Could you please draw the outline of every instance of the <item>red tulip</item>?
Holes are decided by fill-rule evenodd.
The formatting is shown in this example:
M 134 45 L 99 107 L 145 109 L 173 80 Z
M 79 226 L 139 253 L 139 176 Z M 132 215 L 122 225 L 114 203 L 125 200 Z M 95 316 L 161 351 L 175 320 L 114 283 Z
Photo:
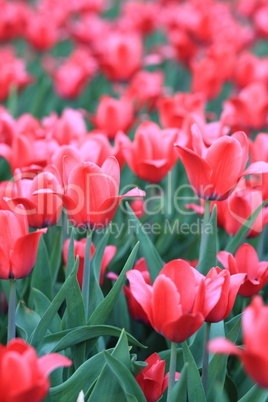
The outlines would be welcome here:
M 259 82 L 253 82 L 246 87 L 235 97 L 231 98 L 225 103 L 223 115 L 226 122 L 236 129 L 246 129 L 250 128 L 259 129 L 267 125 L 268 97 L 265 83 Z
M 131 26 L 133 30 L 145 35 L 150 33 L 158 26 L 160 13 L 159 5 L 152 2 L 147 3 L 134 1 L 129 1 L 123 4 L 123 21 Z
M 82 49 L 78 48 L 59 66 L 57 66 L 58 62 L 48 56 L 44 61 L 44 67 L 52 77 L 55 88 L 55 90 L 61 97 L 73 99 L 80 95 L 89 81 L 94 75 L 97 68 L 95 60 L 87 49 Z
M 100 166 L 104 163 L 105 159 L 110 156 L 115 156 L 118 161 L 121 169 L 124 163 L 124 159 L 122 153 L 120 141 L 120 133 L 117 133 L 114 139 L 114 145 L 112 146 L 107 137 L 104 133 L 96 130 L 90 132 L 86 141 L 82 145 L 79 150 L 79 153 L 82 161 L 88 162 L 92 162 Z
M 164 78 L 163 73 L 160 71 L 151 72 L 143 70 L 136 73 L 131 80 L 126 94 L 132 100 L 135 105 L 136 109 L 139 109 L 146 105 L 150 110 L 155 106 L 156 102 L 159 98 L 161 96 Z
M 0 345 L 0 387 L 1 391 L 0 402 L 38 402 L 43 400 L 46 396 L 49 390 L 50 384 L 48 376 L 53 371 L 59 367 L 67 367 L 73 363 L 67 357 L 54 353 L 43 356 L 39 358 L 36 353 L 35 349 L 21 339 L 17 338 L 11 341 L 7 346 Z
M 99 104 L 98 104 L 95 116 L 91 118 L 92 121 L 95 127 L 105 132 L 110 138 L 114 138 L 117 132 L 121 130 L 125 132 L 129 129 L 133 122 L 134 118 L 134 112 L 132 104 L 129 99 L 125 98 L 117 99 L 104 95 L 106 96 L 101 97 Z
M 148 319 L 153 328 L 172 342 L 183 342 L 197 331 L 203 325 L 205 312 L 204 299 L 205 292 L 204 277 L 200 274 L 185 261 L 181 260 L 174 260 L 165 265 L 154 282 L 153 286 L 149 285 L 144 279 L 142 273 L 137 270 L 128 271 L 126 275 L 129 281 L 130 289 L 132 295 Z
M 79 241 L 75 240 L 74 243 L 74 255 L 79 257 L 79 265 L 77 275 L 78 283 L 82 289 L 83 274 L 84 266 L 84 260 L 86 248 L 86 238 Z M 112 245 L 108 245 L 110 246 L 106 246 L 104 251 L 101 265 L 99 282 L 101 287 L 103 282 L 104 276 L 105 271 L 108 265 L 113 258 L 116 252 L 116 247 Z M 69 247 L 70 239 L 67 239 L 64 244 L 63 251 L 63 256 L 65 265 L 67 265 L 68 257 L 68 251 Z M 90 258 L 92 258 L 95 252 L 95 247 L 93 243 L 91 243 Z
M 268 26 L 267 28 L 268 20 L 268 7 L 266 3 L 264 6 L 259 8 L 254 15 L 254 20 L 256 27 L 262 36 L 267 39 L 268 37 Z
M 76 110 L 69 108 L 65 108 L 60 118 L 56 113 L 52 113 L 49 117 L 42 119 L 42 123 L 44 128 L 46 132 L 46 136 L 51 137 L 56 140 L 59 145 L 78 144 L 82 144 L 86 138 L 87 128 L 81 111 Z
M 174 143 L 178 140 L 179 132 L 177 129 L 169 129 L 161 130 L 156 123 L 148 121 L 140 124 L 136 131 L 135 135 L 134 142 L 131 142 L 128 137 L 122 134 L 121 138 L 122 146 L 122 151 L 127 163 L 137 176 L 144 180 L 154 183 L 161 181 L 171 169 L 176 162 L 178 158 L 174 149 Z
M 143 49 L 141 37 L 137 34 L 133 32 L 116 32 L 112 31 L 103 38 L 100 44 L 100 63 L 103 70 L 111 80 L 128 80 L 139 69 L 141 65 Z
M 205 285 L 206 285 L 205 306 L 212 301 L 214 302 L 214 307 L 210 309 L 208 313 L 205 317 L 205 321 L 213 323 L 221 321 L 228 317 L 234 305 L 237 294 L 240 287 L 244 280 L 245 276 L 244 274 L 240 273 L 233 275 L 232 276 L 228 270 L 222 270 L 218 267 L 213 267 L 206 276 Z M 217 292 L 215 292 L 215 287 L 213 283 L 217 286 Z
M 137 199 L 133 201 L 130 204 L 132 210 L 135 214 L 138 219 L 139 219 L 146 213 L 145 209 L 144 200 L 142 199 Z
M 126 297 L 130 314 L 135 320 L 141 321 L 149 325 L 150 323 L 147 315 L 143 308 L 133 295 L 130 287 L 126 286 L 124 286 L 124 293 Z M 132 270 L 136 270 L 142 274 L 144 280 L 147 284 L 151 285 L 151 281 L 148 269 L 145 258 L 140 258 L 135 264 Z
M 31 233 L 28 232 L 28 220 L 24 208 L 19 204 L 15 210 L 19 213 L 15 213 L 5 210 L 0 210 L 0 278 L 3 279 L 13 279 L 11 278 L 19 279 L 29 275 L 35 264 L 39 240 L 41 235 L 46 232 L 46 229 L 42 229 Z
M 244 310 L 242 318 L 242 329 L 244 348 L 238 347 L 228 340 L 223 338 L 218 338 L 214 339 L 209 342 L 209 351 L 213 353 L 236 355 L 241 361 L 246 372 L 259 386 L 268 388 L 268 349 L 267 345 L 268 329 L 268 306 L 265 306 L 260 296 L 256 296 L 248 307 Z
M 248 157 L 248 142 L 245 132 L 237 132 L 230 137 L 224 136 L 219 138 L 207 149 L 201 144 L 197 142 L 195 151 L 178 145 L 176 146 L 187 173 L 189 181 L 192 186 L 194 191 L 199 197 L 212 200 L 221 200 L 228 197 L 237 184 L 243 173 Z
M 12 48 L 5 48 L 0 51 L 1 62 L 0 71 L 0 102 L 6 99 L 10 93 L 11 87 L 15 87 L 21 90 L 27 85 L 32 82 L 32 77 L 26 72 L 25 65 L 25 61 L 21 59 L 15 57 L 14 53 Z
M 169 373 L 165 374 L 165 368 L 166 364 L 165 360 L 161 360 L 157 353 L 153 353 L 152 355 L 148 357 L 145 361 L 148 365 L 135 377 L 142 390 L 145 396 L 147 402 L 154 402 L 158 401 L 166 389 L 168 385 Z M 180 373 L 177 372 L 175 378 L 176 381 L 180 378 Z
M 213 201 L 211 204 L 211 212 L 214 205 L 217 205 L 217 224 L 219 227 L 223 227 L 226 232 L 231 235 L 235 235 L 241 227 L 255 210 L 263 203 L 264 199 L 261 189 L 248 187 L 244 180 L 240 180 L 235 190 L 228 198 L 221 201 Z M 253 224 L 249 229 L 247 237 L 251 237 L 259 235 L 268 221 L 268 208 L 263 208 L 258 215 Z M 203 214 L 204 210 L 203 206 L 188 204 L 186 208 L 193 208 L 198 214 Z
M 71 171 L 69 176 L 65 194 L 58 194 L 62 197 L 63 203 L 67 211 L 70 221 L 76 226 L 86 228 L 102 228 L 108 225 L 112 219 L 122 199 L 126 197 L 141 197 L 145 196 L 145 192 L 136 188 L 132 189 L 123 195 L 118 195 L 120 179 L 120 168 L 117 159 L 111 156 L 107 158 L 101 167 L 89 162 L 83 162 L 76 165 Z
M 62 206 L 62 202 L 56 194 L 44 192 L 34 195 L 34 193 L 41 189 L 50 189 L 57 192 L 61 186 L 55 176 L 51 173 L 47 172 L 43 172 L 35 176 L 32 180 L 28 179 L 21 179 L 21 172 L 17 171 L 15 174 L 15 188 L 16 196 L 8 200 L 8 205 L 11 210 L 15 210 L 16 206 L 21 203 L 24 206 L 28 219 L 29 226 L 36 228 L 47 227 L 56 224 L 61 216 Z
M 43 14 L 35 12 L 28 18 L 28 23 L 25 34 L 27 39 L 31 44 L 35 48 L 42 51 L 48 50 L 54 46 L 58 42 L 59 38 L 59 31 L 58 27 L 53 18 L 48 14 L 43 13 Z
M 167 97 L 160 100 L 158 104 L 160 116 L 160 120 L 162 125 L 167 128 L 182 128 L 184 122 L 188 115 L 193 113 L 203 118 L 204 120 L 204 114 L 205 104 L 204 97 L 200 94 L 181 93 L 177 93 L 172 97 Z
M 217 256 L 218 259 L 224 267 L 229 270 L 231 275 L 239 273 L 247 274 L 245 278 L 239 289 L 238 294 L 239 294 L 245 297 L 250 297 L 257 294 L 266 284 L 268 280 L 268 261 L 259 261 L 258 255 L 253 246 L 247 243 L 245 243 L 239 247 L 237 251 L 234 256 L 231 253 L 224 251 L 219 252 Z

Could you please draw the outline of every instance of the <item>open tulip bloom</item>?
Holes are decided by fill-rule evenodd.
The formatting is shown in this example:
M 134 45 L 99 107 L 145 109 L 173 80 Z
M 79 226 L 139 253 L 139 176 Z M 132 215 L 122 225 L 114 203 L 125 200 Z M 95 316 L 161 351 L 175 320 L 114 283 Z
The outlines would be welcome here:
M 5 210 L 0 210 L 0 279 L 18 279 L 23 278 L 29 275 L 33 268 L 36 260 L 38 246 L 41 235 L 47 231 L 47 229 L 43 229 L 30 233 L 28 229 L 28 221 L 25 209 L 22 205 L 17 205 L 17 213 Z
M 136 269 L 127 272 L 127 276 L 130 286 L 129 291 L 144 313 L 153 328 L 172 342 L 183 342 L 196 332 L 202 325 L 205 320 L 211 322 L 217 322 L 226 318 L 230 313 L 234 304 L 237 292 L 245 276 L 244 274 L 238 274 L 231 277 L 227 270 L 222 270 L 217 267 L 210 270 L 206 277 L 200 273 L 187 262 L 179 259 L 180 260 L 174 260 L 166 264 L 157 277 L 153 285 L 147 284 L 141 272 Z
M 194 131 L 197 135 L 194 150 L 178 145 L 174 145 L 177 149 L 188 176 L 189 181 L 192 186 L 195 193 L 201 198 L 209 200 L 221 200 L 228 197 L 237 184 L 243 173 L 248 159 L 248 141 L 245 132 L 237 132 L 230 136 L 224 136 L 215 140 L 213 144 L 208 148 L 205 147 L 201 139 L 201 135 L 194 125 Z
M 116 158 L 112 156 L 105 160 L 101 167 L 91 162 L 85 162 L 77 163 L 75 167 L 71 170 L 65 189 L 64 193 L 58 193 L 63 202 L 64 207 L 66 208 L 69 219 L 74 226 L 87 229 L 102 228 L 106 227 L 113 218 L 118 206 L 123 199 L 129 197 L 145 197 L 145 192 L 136 188 L 129 191 L 123 195 L 118 195 L 120 180 L 120 167 Z M 41 190 L 35 194 L 42 192 Z M 46 192 L 45 188 L 43 191 Z
M 21 402 L 32 401 L 39 402 L 43 401 L 47 394 L 50 386 L 49 377 L 50 373 L 59 367 L 65 366 L 66 367 L 72 364 L 71 360 L 64 356 L 54 353 L 39 357 L 34 348 L 29 345 L 22 339 L 17 338 L 9 342 L 7 346 L 0 345 L 0 384 L 1 394 L 0 398 L 1 402 Z
M 268 0 L 117 0 L 12 0 L 0 0 L 0 372 L 0 402 L 113 402 L 117 401 L 159 402 L 268 401 L 268 247 Z M 209 356 L 208 343 L 211 350 L 226 356 Z M 57 367 L 57 371 L 49 382 L 48 374 Z
M 235 355 L 240 359 L 246 372 L 259 386 L 268 388 L 268 373 L 267 369 L 268 363 L 268 350 L 267 346 L 268 326 L 268 307 L 264 305 L 262 298 L 260 296 L 256 296 L 248 307 L 244 310 L 242 318 L 242 330 L 244 347 L 242 348 L 236 346 L 231 342 L 224 338 L 217 338 L 210 341 L 209 346 L 209 351 L 212 353 Z

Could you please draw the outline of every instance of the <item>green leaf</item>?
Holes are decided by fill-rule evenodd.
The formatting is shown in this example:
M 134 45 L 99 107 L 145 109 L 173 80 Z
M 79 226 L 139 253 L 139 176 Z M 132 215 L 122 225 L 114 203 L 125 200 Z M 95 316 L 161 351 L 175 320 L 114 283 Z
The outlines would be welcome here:
M 53 245 L 52 251 L 49 258 L 50 258 L 50 264 L 53 284 L 55 284 L 57 280 L 58 273 L 61 265 L 62 256 L 61 249 L 61 232 L 62 231 L 58 230 L 53 237 L 53 241 L 54 247 Z
M 46 245 L 43 236 L 41 236 L 39 243 L 37 256 L 36 263 L 33 270 L 31 280 L 31 286 L 38 289 L 47 296 L 48 299 L 52 300 L 52 279 L 50 263 Z
M 117 379 L 107 364 L 103 368 L 103 369 L 89 397 L 88 402 L 95 402 L 102 401 L 111 402 L 115 400 L 125 402 L 126 399 L 122 392 L 120 385 Z M 122 363 L 127 370 L 130 370 L 130 361 L 129 348 L 126 335 L 124 330 L 122 330 L 119 338 L 115 348 L 112 353 L 113 357 L 120 359 Z
M 50 395 L 53 402 L 57 402 L 76 401 L 79 394 L 82 389 L 86 395 L 86 393 L 88 390 L 94 383 L 98 377 L 105 363 L 105 361 L 102 351 L 83 363 L 74 373 L 68 380 L 61 384 L 57 386 L 50 389 Z
M 203 228 L 202 239 L 202 246 L 200 252 L 199 262 L 198 263 L 197 270 L 203 274 L 206 275 L 211 268 L 216 266 L 217 258 L 216 259 L 217 253 L 217 210 L 215 205 L 212 212 L 208 225 Z
M 99 305 L 92 314 L 89 319 L 88 324 L 93 325 L 100 325 L 105 323 L 109 316 L 112 310 L 117 299 L 119 293 L 126 279 L 125 273 L 132 268 L 134 263 L 139 245 L 139 241 L 133 249 L 124 266 L 118 278 L 113 287 L 103 301 Z
M 32 296 L 35 308 L 35 310 L 39 315 L 41 318 L 45 313 L 46 311 L 49 307 L 51 302 L 50 301 L 42 292 L 37 289 L 32 289 Z M 58 314 L 55 314 L 54 318 L 51 321 L 48 328 L 49 330 L 50 328 L 51 332 L 55 332 L 60 331 L 61 327 L 61 320 Z
M 127 401 L 140 402 L 146 402 L 145 396 L 142 391 L 135 378 L 122 362 L 111 355 L 105 351 L 104 352 L 105 359 L 110 369 L 116 376 L 121 387 L 124 392 Z
M 71 234 L 68 250 L 68 258 L 66 270 L 66 277 L 68 277 L 72 271 L 73 268 L 75 263 L 74 246 L 74 237 L 75 229 L 73 228 L 72 227 Z
M 98 244 L 91 261 L 90 282 L 90 298 L 89 311 L 89 315 L 93 314 L 94 311 L 101 302 L 103 301 L 104 297 L 101 288 L 99 284 L 100 273 L 102 262 L 104 251 L 108 241 L 110 234 L 108 227 L 106 232 Z
M 214 390 L 216 386 L 219 389 L 223 390 L 225 381 L 227 361 L 229 356 L 227 355 L 214 355 L 209 365 L 209 370 L 208 383 L 209 385 L 208 390 L 208 394 L 207 398 L 209 402 L 215 402 L 214 395 Z M 232 342 L 236 342 L 237 337 L 238 337 L 241 326 L 241 319 L 235 321 L 235 323 L 231 330 L 228 332 L 227 338 Z
M 1 156 L 0 159 L 0 182 L 7 180 L 10 180 L 12 177 L 12 172 L 9 163 L 5 158 Z
M 40 316 L 34 311 L 26 307 L 24 302 L 20 301 L 17 307 L 16 312 L 16 325 L 19 329 L 20 335 L 22 338 L 28 342 L 32 334 L 38 325 L 40 321 Z
M 177 401 L 183 402 L 187 402 L 187 379 L 189 368 L 189 362 L 185 363 L 179 379 L 175 384 L 170 396 L 170 401 L 168 402 L 179 402 Z
M 85 309 L 83 300 L 80 288 L 76 276 L 73 276 L 73 280 L 71 281 L 69 289 L 66 295 L 66 312 L 65 310 L 66 318 L 67 328 L 73 328 L 78 326 L 85 325 L 86 321 L 85 316 Z M 72 268 L 78 269 L 79 262 L 79 258 L 77 257 L 75 264 Z
M 131 208 L 127 202 L 126 206 L 134 226 L 136 235 L 138 239 L 141 244 L 142 251 L 146 261 L 149 271 L 152 282 L 154 282 L 160 271 L 163 268 L 164 264 L 161 258 L 150 239 L 144 230 L 142 225 L 133 212 Z
M 94 325 L 92 326 L 86 326 L 78 327 L 72 330 L 67 330 L 63 331 L 50 335 L 45 336 L 42 343 L 42 351 L 46 354 L 54 352 L 58 352 L 85 341 L 91 339 L 97 338 L 101 336 L 108 336 L 119 337 L 121 333 L 121 329 L 112 326 L 104 325 Z M 141 348 L 146 348 L 138 341 L 130 334 L 126 333 L 129 342 Z
M 234 237 L 231 238 L 226 247 L 225 250 L 233 254 L 241 244 L 242 244 L 246 237 L 250 229 L 254 223 L 259 214 L 263 207 L 267 204 L 267 200 L 265 200 L 250 216 L 244 223 Z
M 256 385 L 254 385 L 247 393 L 247 394 L 242 397 L 242 398 L 237 401 L 240 402 L 254 402 L 252 401 L 261 402 L 266 402 L 268 397 L 268 391 L 264 389 L 260 388 Z
M 72 285 L 72 283 L 76 278 L 77 270 L 78 266 L 76 264 L 72 272 L 62 286 L 57 294 L 44 314 L 32 335 L 30 342 L 32 346 L 37 347 L 41 342 L 47 331 L 47 329 L 51 321 L 59 309 L 66 297 L 66 295 Z
M 66 308 L 64 317 L 67 328 L 73 328 L 84 325 L 86 324 L 85 309 L 84 303 L 81 291 L 76 276 L 74 276 L 68 291 L 66 295 Z M 78 344 L 71 348 L 73 349 L 71 351 L 73 357 L 73 361 L 75 369 L 76 369 L 82 364 L 85 359 L 86 355 L 86 344 Z M 78 268 L 79 262 L 79 257 L 77 257 L 76 265 Z M 73 246 L 73 240 L 70 240 L 71 250 Z M 68 258 L 68 263 L 73 260 L 72 258 Z
M 189 402 L 206 402 L 205 394 L 201 380 L 200 374 L 195 361 L 189 348 L 187 344 L 187 342 L 183 342 L 182 345 L 183 354 L 184 358 L 184 362 L 189 364 L 188 371 L 187 379 L 188 391 L 188 396 Z

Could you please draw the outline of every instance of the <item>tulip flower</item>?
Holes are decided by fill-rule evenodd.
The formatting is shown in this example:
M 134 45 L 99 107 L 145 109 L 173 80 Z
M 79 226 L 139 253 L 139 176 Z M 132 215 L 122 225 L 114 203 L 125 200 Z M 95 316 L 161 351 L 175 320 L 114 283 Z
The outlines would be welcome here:
M 204 119 L 204 114 L 205 104 L 204 97 L 200 94 L 181 93 L 177 93 L 172 97 L 167 97 L 160 99 L 158 104 L 161 124 L 166 128 L 182 128 L 184 122 L 188 115 L 193 113 L 199 116 Z
M 231 136 L 224 136 L 219 138 L 207 149 L 201 141 L 196 142 L 196 149 L 192 150 L 177 144 L 176 146 L 187 173 L 189 181 L 192 186 L 195 193 L 201 198 L 208 200 L 221 200 L 227 198 L 236 186 L 243 173 L 248 157 L 248 142 L 245 132 L 237 132 Z
M 233 308 L 238 291 L 245 278 L 245 274 L 239 273 L 233 275 L 232 276 L 228 270 L 222 270 L 218 267 L 213 267 L 206 276 L 205 284 L 206 286 L 205 304 L 211 303 L 212 299 L 216 302 L 205 317 L 205 321 L 210 323 L 217 322 L 221 321 L 227 318 Z M 216 293 L 213 284 L 217 285 L 217 291 Z
M 251 215 L 264 201 L 263 192 L 258 188 L 252 187 L 254 188 L 248 187 L 247 183 L 242 178 L 233 193 L 228 198 L 221 201 L 213 201 L 210 207 L 211 211 L 216 204 L 217 206 L 217 224 L 219 227 L 223 227 L 226 232 L 231 235 L 235 235 L 241 227 Z M 259 235 L 268 221 L 268 208 L 265 207 L 261 210 L 248 232 L 247 237 L 253 237 Z M 197 213 L 202 215 L 204 213 L 203 202 L 202 205 L 190 204 L 185 205 L 186 208 L 192 208 Z
M 35 264 L 39 240 L 41 235 L 46 232 L 46 229 L 42 229 L 31 233 L 28 232 L 28 222 L 25 210 L 22 205 L 18 205 L 16 209 L 17 213 L 6 210 L 0 210 L 0 279 L 18 279 L 23 278 L 30 274 Z
M 77 275 L 77 277 L 80 288 L 82 288 L 83 273 L 84 267 L 84 261 L 86 249 L 86 238 L 79 241 L 75 240 L 74 243 L 74 255 L 79 257 L 79 265 Z M 99 282 L 101 287 L 104 277 L 104 273 L 108 265 L 114 256 L 116 252 L 116 246 L 110 245 L 105 247 L 104 251 L 101 265 Z M 65 265 L 67 265 L 68 257 L 68 251 L 70 240 L 71 239 L 67 239 L 64 244 L 63 251 L 63 257 Z M 90 255 L 90 259 L 92 258 L 95 252 L 95 247 L 93 243 L 91 243 Z
M 205 289 L 203 280 L 199 278 L 203 276 L 196 271 L 185 261 L 181 260 L 174 260 L 165 265 L 160 272 L 153 285 L 149 285 L 145 280 L 141 272 L 135 269 L 127 272 L 127 277 L 132 295 L 148 319 L 153 328 L 172 342 L 183 342 L 197 331 L 202 325 L 204 321 L 204 299 Z
M 166 364 L 165 360 L 161 360 L 157 353 L 152 353 L 145 361 L 148 365 L 136 376 L 136 380 L 140 386 L 146 398 L 147 402 L 154 402 L 158 401 L 167 388 L 168 384 L 169 373 L 165 374 L 165 368 Z M 180 378 L 180 373 L 176 373 L 175 379 L 176 381 Z
M 90 132 L 88 137 L 86 141 L 82 145 L 79 150 L 79 153 L 82 161 L 88 162 L 92 162 L 100 166 L 104 163 L 105 159 L 110 156 L 115 156 L 118 161 L 121 169 L 124 163 L 124 159 L 122 154 L 120 142 L 120 133 L 116 133 L 114 140 L 114 145 L 112 146 L 104 132 L 96 130 Z
M 126 97 L 119 99 L 115 99 L 109 96 L 104 95 L 106 96 L 102 96 L 96 110 L 95 116 L 90 118 L 92 122 L 97 129 L 101 130 L 107 134 L 110 138 L 114 138 L 118 131 L 127 131 L 133 123 L 134 119 L 134 110 L 131 101 Z
M 244 311 L 242 317 L 242 334 L 244 347 L 242 348 L 238 347 L 228 340 L 224 338 L 217 338 L 210 341 L 209 346 L 209 351 L 212 353 L 235 355 L 240 359 L 247 374 L 261 387 L 268 388 L 268 349 L 267 345 L 268 329 L 268 306 L 265 306 L 260 296 L 256 296 L 248 307 Z
M 128 33 L 126 32 L 113 32 L 111 31 L 102 39 L 100 53 L 100 65 L 103 70 L 111 80 L 127 80 L 139 69 L 141 65 L 143 49 L 141 37 L 137 34 L 133 32 Z
M 115 157 L 112 156 L 107 158 L 101 167 L 89 162 L 81 162 L 71 170 L 64 194 L 59 194 L 67 211 L 68 216 L 71 222 L 76 226 L 87 229 L 102 228 L 108 225 L 112 219 L 122 199 L 126 197 L 141 197 L 145 196 L 145 192 L 136 188 L 132 189 L 123 195 L 118 195 L 120 179 L 120 169 L 119 164 Z
M 15 57 L 14 53 L 12 48 L 5 48 L 0 51 L 1 62 L 0 71 L 0 100 L 1 102 L 7 98 L 9 94 L 12 87 L 16 87 L 20 90 L 24 88 L 27 85 L 32 82 L 32 77 L 28 74 L 26 70 L 25 61 L 21 59 Z
M 171 169 L 176 162 L 178 158 L 174 149 L 174 143 L 178 141 L 179 131 L 176 129 L 169 129 L 161 130 L 156 123 L 148 121 L 140 124 L 136 131 L 135 135 L 134 142 L 131 142 L 128 137 L 122 134 L 121 138 L 122 148 L 122 152 L 129 166 L 139 178 L 154 183 L 161 181 Z
M 7 346 L 0 345 L 0 384 L 1 394 L 0 398 L 1 402 L 25 402 L 34 401 L 36 402 L 43 401 L 49 391 L 50 383 L 48 376 L 53 371 L 59 367 L 68 367 L 73 363 L 67 357 L 54 353 L 39 357 L 34 348 L 29 345 L 22 339 L 17 338 L 9 342 Z
M 34 195 L 34 193 L 40 189 L 50 189 L 56 191 L 58 191 L 60 184 L 54 175 L 49 172 L 43 172 L 35 176 L 32 180 L 28 179 L 22 179 L 20 171 L 15 172 L 15 190 L 16 196 L 7 200 L 10 209 L 14 211 L 18 204 L 22 204 L 24 206 L 28 219 L 29 226 L 36 228 L 47 227 L 56 224 L 61 216 L 62 206 L 62 202 L 57 195 L 45 192 Z
M 132 99 L 135 106 L 138 110 L 145 106 L 150 110 L 155 106 L 156 102 L 160 97 L 162 93 L 163 89 L 162 90 L 164 78 L 162 71 L 151 72 L 143 70 L 136 73 L 133 77 L 129 84 L 127 91 L 127 96 Z
M 54 46 L 58 42 L 59 38 L 59 30 L 55 20 L 51 18 L 49 14 L 37 14 L 36 12 L 29 16 L 25 34 L 27 39 L 32 46 L 39 50 L 43 51 L 48 50 Z
M 52 77 L 55 90 L 60 97 L 72 99 L 79 96 L 89 81 L 94 75 L 97 68 L 95 60 L 87 49 L 77 48 L 59 67 L 57 61 L 48 56 L 44 61 L 44 67 Z
M 231 98 L 225 103 L 223 112 L 224 118 L 227 124 L 229 124 L 236 129 L 246 129 L 250 128 L 259 129 L 266 126 L 267 124 L 268 98 L 265 84 L 261 82 L 253 82 L 246 87 L 235 97 Z
M 123 289 L 126 297 L 130 314 L 135 320 L 141 321 L 149 325 L 150 323 L 147 315 L 143 308 L 133 295 L 130 287 L 126 286 L 125 285 Z M 136 270 L 142 274 L 144 280 L 147 284 L 152 285 L 149 272 L 148 269 L 145 258 L 141 257 L 135 264 L 132 270 Z
M 86 138 L 87 128 L 81 111 L 76 110 L 69 108 L 65 108 L 60 118 L 55 112 L 49 116 L 41 120 L 46 133 L 46 136 L 50 136 L 57 141 L 58 145 L 81 144 L 84 142 Z
M 224 251 L 219 252 L 217 256 L 218 259 L 224 267 L 224 268 L 228 269 L 231 275 L 239 273 L 244 273 L 246 276 L 237 293 L 245 297 L 250 297 L 256 295 L 266 284 L 268 280 L 268 261 L 259 261 L 258 255 L 253 246 L 247 243 L 245 243 L 239 247 L 237 251 L 234 256 L 231 253 Z

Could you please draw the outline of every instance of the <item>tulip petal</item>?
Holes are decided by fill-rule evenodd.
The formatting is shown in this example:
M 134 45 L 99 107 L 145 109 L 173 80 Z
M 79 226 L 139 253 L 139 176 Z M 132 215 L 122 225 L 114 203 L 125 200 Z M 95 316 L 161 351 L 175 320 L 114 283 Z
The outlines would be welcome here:
M 254 247 L 247 243 L 246 243 L 241 246 L 240 246 L 235 255 L 235 257 L 237 265 L 239 272 L 244 273 L 246 273 L 248 279 L 253 280 L 257 278 L 258 274 L 259 259 Z
M 241 356 L 243 352 L 243 350 L 239 348 L 230 341 L 222 337 L 211 340 L 208 345 L 208 349 L 210 353 L 215 353 L 233 355 Z
M 104 175 L 106 176 L 108 185 L 110 190 L 110 196 L 115 196 L 118 194 L 120 181 L 120 168 L 119 164 L 117 160 L 114 156 L 111 156 L 106 159 L 102 165 L 102 170 Z
M 177 321 L 166 323 L 164 323 L 163 328 L 163 333 L 165 337 L 171 341 L 179 343 L 183 342 L 191 336 L 203 325 L 204 321 L 204 316 L 200 312 L 196 314 L 185 314 L 180 317 Z
M 14 248 L 10 253 L 11 269 L 13 274 L 16 279 L 19 279 L 29 275 L 35 264 L 38 246 L 41 234 L 46 233 L 47 229 L 41 229 L 41 230 L 28 234 L 19 238 L 16 242 Z
M 133 270 L 127 272 L 126 275 L 129 282 L 130 287 L 130 291 L 132 295 L 136 301 L 141 307 L 144 312 L 148 317 L 151 316 L 151 304 L 152 290 L 152 286 L 147 284 L 146 283 L 141 272 L 138 271 L 133 269 Z
M 210 181 L 211 169 L 208 163 L 201 157 L 191 150 L 187 148 L 182 147 L 177 144 L 175 146 L 178 151 L 183 164 L 187 173 L 188 179 L 193 188 L 195 193 L 202 198 L 209 198 L 211 193 L 213 193 L 213 189 L 211 185 L 210 186 Z
M 151 302 L 152 304 L 152 317 L 150 318 L 151 324 L 156 331 L 163 334 L 163 329 L 167 323 L 173 322 L 177 320 L 181 316 L 182 312 L 180 295 L 177 290 L 176 286 L 171 279 L 165 276 L 166 275 L 159 274 L 155 281 L 153 285 L 153 293 Z M 173 332 L 175 329 L 173 327 Z
M 186 312 L 192 311 L 194 301 L 196 293 L 196 280 L 189 263 L 183 260 L 180 259 L 171 261 L 165 265 L 163 269 L 160 271 L 160 275 L 164 275 L 170 279 L 175 285 L 178 292 L 180 296 L 180 302 L 183 307 L 183 311 Z
M 211 168 L 212 170 L 211 180 L 214 190 L 214 199 L 220 199 L 226 196 L 235 186 L 240 178 L 242 161 L 244 161 L 244 155 L 240 143 L 232 137 L 224 136 L 215 141 L 207 151 L 206 160 Z
M 59 354 L 54 353 L 50 353 L 52 354 L 45 355 L 39 358 L 38 361 L 39 368 L 46 377 L 53 371 L 59 367 L 68 367 L 72 365 L 72 361 L 68 358 Z
M 268 173 L 268 163 L 263 161 L 257 161 L 259 162 L 255 162 L 249 165 L 249 167 L 244 171 L 242 175 L 245 176 L 245 175 L 258 174 Z
M 10 272 L 10 264 L 9 257 L 6 250 L 2 247 L 0 245 L 0 279 L 4 279 L 6 280 L 11 278 L 9 278 Z

